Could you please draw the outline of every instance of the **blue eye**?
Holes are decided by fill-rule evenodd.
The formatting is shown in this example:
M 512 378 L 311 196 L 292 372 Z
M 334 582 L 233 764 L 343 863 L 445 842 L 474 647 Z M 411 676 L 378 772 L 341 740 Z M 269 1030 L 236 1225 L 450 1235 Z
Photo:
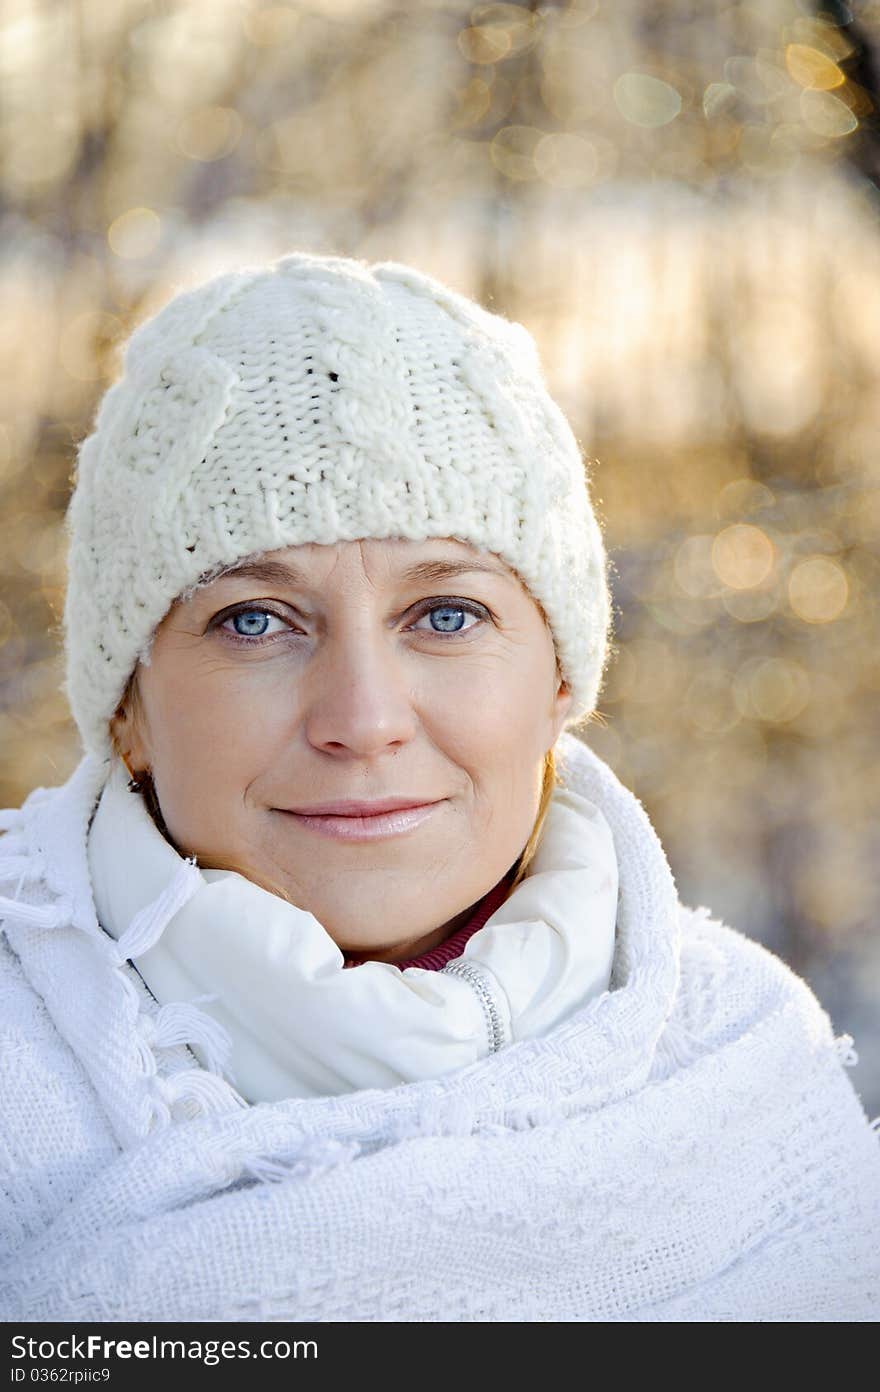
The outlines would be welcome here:
M 260 638 L 267 635 L 269 619 L 276 619 L 281 623 L 280 617 L 268 610 L 261 608 L 247 608 L 228 616 L 221 627 L 230 623 L 234 626 L 233 630 L 236 636 L 247 638 Z
M 471 625 L 466 629 L 457 620 L 457 616 L 468 613 L 480 620 L 485 617 L 484 611 L 478 606 L 462 602 L 455 602 L 432 606 L 423 612 L 419 619 L 436 615 L 440 615 L 439 626 L 426 630 L 440 635 L 445 634 L 455 635 L 462 632 L 466 632 L 476 625 Z M 414 626 L 415 631 L 427 631 L 421 630 Z

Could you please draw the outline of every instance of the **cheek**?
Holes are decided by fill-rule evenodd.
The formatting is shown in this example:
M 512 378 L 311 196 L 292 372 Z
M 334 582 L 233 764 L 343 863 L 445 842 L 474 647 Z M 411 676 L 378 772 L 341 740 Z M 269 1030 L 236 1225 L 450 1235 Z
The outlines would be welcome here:
M 473 811 L 479 822 L 488 825 L 529 822 L 536 784 L 536 770 L 540 767 L 545 748 L 545 719 L 530 676 L 523 670 L 514 672 L 510 668 L 487 670 L 477 689 L 460 683 L 454 699 L 433 704 L 428 700 L 422 710 L 427 735 L 445 759 L 466 773 L 474 798 Z
M 530 760 L 537 749 L 542 753 L 551 684 L 552 665 L 547 665 L 544 653 L 524 643 L 491 654 L 489 659 L 464 668 L 450 662 L 450 674 L 444 673 L 442 683 L 427 682 L 423 689 L 422 713 L 444 729 L 446 739 L 475 757 L 477 763 L 504 761 L 514 756 L 518 762 Z
M 204 676 L 196 672 L 183 673 L 175 680 L 162 682 L 162 695 L 157 703 L 157 726 L 178 749 L 189 748 L 195 751 L 207 747 L 216 753 L 220 740 L 228 751 L 253 747 L 271 730 L 284 728 L 294 716 L 293 702 L 277 689 L 278 683 L 257 679 L 260 673 L 213 672 Z
M 259 682 L 235 680 L 231 674 L 214 673 L 209 680 L 199 680 L 197 674 L 163 685 L 160 699 L 154 703 L 150 724 L 158 734 L 153 743 L 155 774 L 168 808 L 167 821 L 172 815 L 189 823 L 211 821 L 211 808 L 234 808 L 248 784 L 264 770 L 289 726 L 292 707 L 272 698 L 271 692 L 261 691 Z

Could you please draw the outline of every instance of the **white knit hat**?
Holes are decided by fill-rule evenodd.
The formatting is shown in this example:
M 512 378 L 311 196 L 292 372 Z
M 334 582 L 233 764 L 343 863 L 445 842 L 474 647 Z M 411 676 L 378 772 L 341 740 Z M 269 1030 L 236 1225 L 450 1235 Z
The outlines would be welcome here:
M 527 330 L 404 264 L 295 253 L 263 266 L 247 266 L 177 295 L 129 336 L 122 377 L 107 390 L 98 408 L 92 432 L 79 446 L 76 484 L 67 515 L 69 570 L 64 617 L 67 697 L 86 749 L 110 759 L 109 723 L 138 660 L 148 661 L 153 634 L 175 600 L 210 573 L 254 554 L 294 545 L 374 538 L 454 538 L 500 555 L 543 607 L 573 700 L 566 728 L 593 712 L 607 659 L 611 612 L 602 535 L 590 504 L 586 468 L 571 428 L 544 385 L 536 344 Z

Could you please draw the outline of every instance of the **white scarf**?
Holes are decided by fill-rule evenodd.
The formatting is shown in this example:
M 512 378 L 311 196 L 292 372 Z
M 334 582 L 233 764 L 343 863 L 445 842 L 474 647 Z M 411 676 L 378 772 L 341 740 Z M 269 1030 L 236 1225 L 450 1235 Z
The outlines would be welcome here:
M 193 1004 L 155 1004 L 128 959 L 137 937 L 113 938 L 98 924 L 88 867 L 87 831 L 107 770 L 87 756 L 62 787 L 34 790 L 21 809 L 0 810 L 0 1099 L 0 1312 L 6 1321 L 836 1321 L 875 1321 L 880 1313 L 880 1147 L 844 1066 L 856 1058 L 851 1035 L 838 1036 L 809 986 L 772 953 L 701 909 L 681 907 L 662 847 L 639 801 L 589 748 L 566 735 L 556 744 L 566 783 L 601 809 L 614 835 L 620 891 L 611 985 L 546 1033 L 513 1042 L 451 1074 L 397 1086 L 245 1106 L 216 1070 L 197 1065 L 186 1045 L 209 1042 L 218 1024 Z M 186 861 L 170 886 L 200 883 Z
M 463 1067 L 516 1040 L 546 1033 L 609 985 L 618 895 L 618 870 L 612 833 L 599 807 L 572 789 L 554 788 L 537 851 L 525 877 L 468 941 L 462 955 L 439 971 L 372 961 L 345 970 L 343 954 L 317 918 L 232 871 L 205 869 L 180 908 L 163 898 L 182 869 L 183 860 L 158 830 L 142 800 L 128 789 L 125 765 L 115 759 L 89 833 L 89 863 L 98 919 L 117 941 L 141 915 L 136 931 L 142 944 L 155 940 L 132 960 L 159 1004 L 200 1000 L 232 1041 L 226 1071 L 247 1102 L 320 1096 L 441 1076 Z M 204 1065 L 207 1053 L 195 1043 L 192 1049 Z

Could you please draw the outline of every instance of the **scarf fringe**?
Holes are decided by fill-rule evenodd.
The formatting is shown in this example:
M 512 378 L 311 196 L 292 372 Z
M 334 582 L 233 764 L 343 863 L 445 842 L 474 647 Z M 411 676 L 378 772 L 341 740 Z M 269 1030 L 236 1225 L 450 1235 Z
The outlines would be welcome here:
M 152 1074 L 148 1080 L 155 1117 L 166 1124 L 179 1119 L 181 1107 L 187 1104 L 195 1104 L 199 1113 L 205 1115 L 216 1115 L 229 1112 L 230 1106 L 230 1095 L 238 1096 L 220 1076 L 197 1067 L 192 1069 L 186 1069 L 167 1077 Z M 248 1106 L 243 1098 L 239 1098 L 239 1105 Z
M 197 1003 L 217 999 L 213 996 L 200 996 L 189 1002 L 171 1002 L 161 1006 L 154 1017 L 142 1010 L 136 1022 L 140 1038 L 150 1049 L 164 1049 L 182 1045 L 196 1044 L 201 1048 L 208 1062 L 209 1071 L 219 1073 L 224 1072 L 232 1049 L 232 1041 L 226 1029 L 211 1016 L 195 1008 Z
M 170 882 L 157 898 L 138 913 L 113 946 L 114 956 L 123 963 L 144 953 L 157 942 L 171 918 L 183 907 L 205 883 L 197 866 L 195 856 L 183 861 Z
M 656 1055 L 672 1064 L 677 1069 L 686 1068 L 700 1059 L 707 1052 L 706 1045 L 696 1037 L 677 1020 L 669 1020 L 658 1040 Z
M 0 844 L 7 852 L 11 846 L 17 848 L 0 858 L 0 880 L 12 880 L 18 875 L 17 892 L 26 881 L 33 881 L 43 877 L 46 862 L 40 854 L 28 854 L 23 838 L 12 838 L 8 833 L 6 839 Z
M 257 1150 L 236 1157 L 236 1175 L 272 1182 L 282 1182 L 293 1177 L 309 1178 L 376 1152 L 410 1140 L 501 1137 L 563 1119 L 570 1109 L 569 1098 L 546 1099 L 534 1097 L 505 1112 L 503 1120 L 488 1123 L 473 1102 L 459 1096 L 443 1100 L 385 1121 L 381 1133 L 364 1133 L 359 1140 L 326 1138 L 308 1133 L 299 1133 L 283 1149 Z
M 59 925 L 68 906 L 60 899 L 55 904 L 33 905 L 20 901 L 18 897 L 24 885 L 42 880 L 45 875 L 45 858 L 42 853 L 29 850 L 22 832 L 7 830 L 4 839 L 0 844 L 0 883 L 15 882 L 12 897 L 0 896 L 0 922 L 10 919 L 39 927 L 53 928 Z M 0 830 L 5 826 L 18 826 L 18 822 L 6 817 L 6 813 L 17 809 L 3 809 L 0 813 Z
M 61 926 L 67 919 L 68 909 L 59 903 L 53 905 L 37 906 L 25 904 L 20 901 L 0 896 L 0 922 L 10 919 L 33 927 L 54 928 Z
M 302 1137 L 295 1156 L 288 1159 L 279 1158 L 276 1154 L 255 1154 L 240 1158 L 241 1177 L 251 1178 L 259 1182 L 280 1183 L 292 1178 L 305 1179 L 318 1175 L 354 1160 L 363 1151 L 358 1141 L 345 1141 L 309 1135 Z
M 75 928 L 92 937 L 104 961 L 114 975 L 120 994 L 126 998 L 127 1012 L 134 1025 L 134 1040 L 144 1092 L 143 1105 L 138 1107 L 138 1135 L 124 1138 L 125 1145 L 183 1117 L 226 1113 L 248 1107 L 248 1103 L 222 1075 L 232 1049 L 232 1039 L 220 1023 L 191 1003 L 169 1003 L 159 1007 L 154 1017 L 145 1008 L 145 1000 L 126 968 L 129 961 L 149 949 L 159 938 L 172 917 L 204 884 L 194 856 L 185 860 L 165 890 L 135 918 L 118 940 L 82 920 L 70 899 L 57 893 L 52 903 L 33 905 L 17 897 L 26 883 L 47 883 L 45 851 L 28 843 L 28 822 L 23 814 L 52 790 L 36 789 L 23 808 L 0 809 L 0 831 L 5 833 L 0 845 L 0 884 L 14 884 L 13 897 L 0 896 L 0 930 L 9 921 L 27 928 Z M 169 1075 L 160 1073 L 160 1051 L 191 1043 L 202 1049 L 206 1065 L 183 1069 Z

